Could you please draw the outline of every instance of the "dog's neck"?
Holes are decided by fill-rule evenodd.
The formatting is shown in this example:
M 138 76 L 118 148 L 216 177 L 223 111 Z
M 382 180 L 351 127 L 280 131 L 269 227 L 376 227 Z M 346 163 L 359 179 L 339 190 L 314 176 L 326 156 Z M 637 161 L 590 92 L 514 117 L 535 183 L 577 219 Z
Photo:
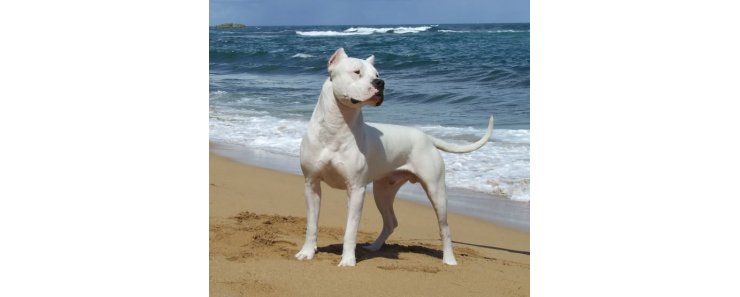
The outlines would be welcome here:
M 342 145 L 342 141 L 355 140 L 361 138 L 363 119 L 361 108 L 354 108 L 348 107 L 336 100 L 331 83 L 328 78 L 323 85 L 320 97 L 311 119 L 312 124 L 309 125 L 309 129 L 316 130 L 314 135 L 318 135 L 320 141 L 326 144 L 332 143 L 338 145 Z

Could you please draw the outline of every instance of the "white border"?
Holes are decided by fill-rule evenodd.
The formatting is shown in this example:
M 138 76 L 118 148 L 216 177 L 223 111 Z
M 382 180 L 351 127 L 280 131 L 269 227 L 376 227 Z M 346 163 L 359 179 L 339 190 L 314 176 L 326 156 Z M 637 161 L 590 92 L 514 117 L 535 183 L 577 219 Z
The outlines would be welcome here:
M 3 139 L 0 159 L 2 178 L 0 185 L 0 226 L 3 239 L 0 245 L 1 296 L 8 296 L 188 296 L 208 294 L 208 158 L 208 4 L 204 1 L 127 1 L 123 2 L 79 1 L 12 1 L 0 4 L 0 27 L 3 44 L 0 54 L 1 87 L 0 130 Z
M 739 194 L 737 184 L 739 163 L 737 89 L 738 49 L 736 9 L 719 5 L 719 1 L 691 2 L 659 1 L 533 1 L 531 18 L 532 194 L 531 219 L 531 279 L 533 296 L 692 296 L 737 295 L 734 268 L 738 266 L 737 216 Z

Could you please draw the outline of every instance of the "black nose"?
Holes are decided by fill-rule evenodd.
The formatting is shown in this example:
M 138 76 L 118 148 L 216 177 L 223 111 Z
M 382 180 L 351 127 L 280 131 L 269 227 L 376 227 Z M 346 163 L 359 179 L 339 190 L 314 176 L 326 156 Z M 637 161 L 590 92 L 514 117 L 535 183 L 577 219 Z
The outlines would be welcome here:
M 370 83 L 379 91 L 383 91 L 384 89 L 384 81 L 381 79 L 375 79 Z

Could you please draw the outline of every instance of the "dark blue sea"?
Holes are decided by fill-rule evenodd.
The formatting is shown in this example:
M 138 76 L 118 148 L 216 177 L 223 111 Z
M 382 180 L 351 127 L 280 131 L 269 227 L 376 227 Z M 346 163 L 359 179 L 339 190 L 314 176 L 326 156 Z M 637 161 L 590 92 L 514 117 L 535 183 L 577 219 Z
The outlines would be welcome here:
M 529 186 L 530 66 L 529 50 L 530 42 L 529 24 L 422 24 L 416 25 L 250 27 L 243 29 L 210 29 L 209 47 L 210 53 L 210 139 L 213 143 L 249 151 L 255 160 L 274 160 L 266 163 L 282 163 L 273 167 L 297 173 L 299 144 L 317 100 L 321 86 L 327 76 L 327 60 L 337 48 L 343 47 L 350 56 L 360 58 L 376 55 L 375 65 L 385 82 L 385 101 L 380 107 L 363 109 L 365 120 L 369 122 L 392 123 L 417 127 L 428 133 L 451 142 L 463 143 L 478 140 L 485 132 L 488 116 L 493 114 L 496 121 L 492 140 L 480 150 L 469 154 L 443 154 L 446 163 L 448 188 L 452 191 L 475 192 L 477 199 L 506 200 L 526 204 L 528 221 Z M 462 207 L 480 207 L 469 201 Z

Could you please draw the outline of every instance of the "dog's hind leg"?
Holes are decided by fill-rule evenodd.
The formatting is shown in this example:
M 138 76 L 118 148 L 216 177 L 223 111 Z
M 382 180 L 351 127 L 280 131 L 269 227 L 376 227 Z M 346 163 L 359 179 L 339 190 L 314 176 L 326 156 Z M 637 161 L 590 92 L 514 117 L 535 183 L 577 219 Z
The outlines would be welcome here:
M 449 265 L 458 265 L 453 252 L 450 230 L 447 221 L 447 202 L 444 172 L 442 169 L 442 174 L 437 177 L 436 180 L 422 180 L 422 185 L 425 190 L 430 201 L 437 215 L 440 232 L 440 235 L 443 246 L 443 263 Z
M 309 260 L 313 258 L 317 248 L 317 241 L 318 221 L 320 206 L 321 189 L 319 180 L 312 178 L 306 178 L 304 192 L 307 208 L 307 218 L 306 237 L 305 242 L 302 248 L 295 256 L 298 260 Z
M 363 247 L 367 250 L 376 251 L 380 249 L 391 234 L 398 224 L 393 208 L 395 196 L 402 185 L 407 181 L 408 181 L 410 176 L 403 176 L 392 174 L 374 182 L 373 185 L 373 192 L 376 205 L 382 216 L 383 222 L 382 231 L 376 240 L 371 244 Z

